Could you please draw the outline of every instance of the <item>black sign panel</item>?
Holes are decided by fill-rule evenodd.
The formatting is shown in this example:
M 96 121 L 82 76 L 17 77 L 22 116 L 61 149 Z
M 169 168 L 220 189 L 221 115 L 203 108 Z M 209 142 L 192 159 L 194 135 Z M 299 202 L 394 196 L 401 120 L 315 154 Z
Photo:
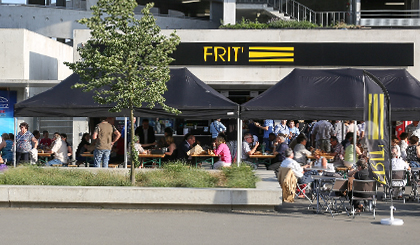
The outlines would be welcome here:
M 184 43 L 179 44 L 177 49 L 172 56 L 176 60 L 170 65 L 190 65 L 211 66 L 215 65 L 258 66 L 342 66 L 414 66 L 414 43 Z

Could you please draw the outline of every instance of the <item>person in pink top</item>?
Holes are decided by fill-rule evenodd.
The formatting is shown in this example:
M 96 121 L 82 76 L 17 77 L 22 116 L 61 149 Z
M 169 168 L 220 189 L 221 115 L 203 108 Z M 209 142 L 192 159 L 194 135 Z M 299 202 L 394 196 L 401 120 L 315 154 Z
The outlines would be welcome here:
M 231 166 L 231 154 L 229 149 L 223 136 L 218 136 L 213 144 L 215 149 L 214 148 L 214 152 L 215 154 L 220 156 L 219 161 L 218 161 L 214 164 L 214 168 L 217 169 L 221 167 L 227 167 Z

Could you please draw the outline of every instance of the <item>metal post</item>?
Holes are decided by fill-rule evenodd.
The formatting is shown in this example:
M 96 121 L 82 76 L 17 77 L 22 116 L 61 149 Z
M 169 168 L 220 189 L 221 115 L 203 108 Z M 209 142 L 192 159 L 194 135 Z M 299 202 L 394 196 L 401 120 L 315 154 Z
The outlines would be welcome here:
M 15 136 L 14 143 L 13 152 L 14 166 L 15 168 L 17 163 L 16 162 L 17 159 L 16 156 L 16 140 L 17 136 L 16 138 L 17 132 L 17 119 L 18 118 L 14 117 L 14 134 Z
M 354 130 L 353 133 L 353 149 L 354 147 L 353 156 L 353 166 L 354 166 L 356 162 L 356 158 L 357 154 L 356 156 L 357 139 L 357 121 L 353 121 L 354 126 L 353 129 Z
M 242 121 L 240 118 L 240 106 L 238 106 L 237 124 L 237 160 L 237 166 L 239 167 L 241 159 L 242 159 Z
M 127 130 L 130 130 L 127 127 L 127 117 L 125 117 L 124 120 L 124 130 L 125 128 L 124 133 L 124 168 L 127 168 L 127 163 L 128 159 L 127 152 L 128 154 L 127 147 L 127 134 L 128 136 Z

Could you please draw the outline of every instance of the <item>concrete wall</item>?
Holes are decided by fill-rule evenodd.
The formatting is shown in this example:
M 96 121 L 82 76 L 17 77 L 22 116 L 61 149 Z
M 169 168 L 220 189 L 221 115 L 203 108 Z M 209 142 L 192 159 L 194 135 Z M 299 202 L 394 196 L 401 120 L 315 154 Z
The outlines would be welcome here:
M 419 30 L 177 30 L 177 35 L 181 37 L 181 42 L 392 42 L 414 42 L 414 66 L 410 67 L 392 67 L 395 68 L 405 68 L 414 76 L 420 80 L 420 36 Z M 189 66 L 188 68 L 197 76 L 208 84 L 227 85 L 259 85 L 263 84 L 270 85 L 275 83 L 290 73 L 296 67 L 264 66 L 254 66 L 250 67 L 240 66 Z M 76 30 L 74 43 L 75 47 L 86 41 L 89 37 L 89 32 L 82 30 Z M 162 30 L 163 34 L 168 35 L 174 30 Z M 75 60 L 80 58 L 74 48 L 75 56 Z M 368 67 L 371 68 L 385 68 L 383 67 Z M 339 68 L 337 67 L 323 67 L 326 68 Z M 312 68 L 310 67 L 300 67 L 303 68 Z
M 22 29 L 0 29 L 0 55 L 3 59 L 0 59 L 0 74 L 2 79 L 9 79 L 52 80 L 63 79 L 71 74 L 70 70 L 62 63 L 65 61 L 73 61 L 73 48 L 65 44 L 53 40 L 47 37 Z
M 79 24 L 75 21 L 91 15 L 91 11 L 66 9 L 48 8 L 29 6 L 18 6 L 0 5 L 0 28 L 24 28 L 36 32 L 45 36 L 73 39 L 73 29 L 85 29 L 85 26 Z M 187 18 L 174 17 L 156 16 L 157 24 L 163 29 L 197 29 L 216 28 L 221 24 L 212 22 L 195 19 Z M 141 18 L 141 15 L 136 15 L 136 18 Z

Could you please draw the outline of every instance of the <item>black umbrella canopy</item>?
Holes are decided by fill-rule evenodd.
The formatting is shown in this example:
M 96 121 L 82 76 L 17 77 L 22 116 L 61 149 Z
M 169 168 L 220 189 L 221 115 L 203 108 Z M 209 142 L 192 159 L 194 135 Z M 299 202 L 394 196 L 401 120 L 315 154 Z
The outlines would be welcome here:
M 272 87 L 257 97 L 241 105 L 242 108 L 241 117 L 245 119 L 253 118 L 292 119 L 309 119 L 354 120 L 363 120 L 364 92 L 363 69 L 295 69 L 287 76 Z M 382 81 L 386 87 L 390 94 L 392 111 L 391 116 L 392 120 L 414 120 L 420 118 L 420 98 L 416 95 L 420 95 L 420 83 L 405 70 L 401 69 L 393 69 L 389 70 L 367 70 Z
M 124 110 L 117 113 L 112 113 L 108 111 L 113 105 L 103 105 L 96 103 L 93 99 L 94 92 L 84 92 L 80 89 L 70 88 L 81 80 L 78 74 L 73 74 L 52 88 L 15 105 L 15 116 L 42 117 L 86 117 L 129 116 L 129 110 Z M 168 90 L 164 93 L 167 105 L 178 109 L 183 112 L 177 117 L 192 118 L 231 118 L 237 116 L 238 105 L 226 98 L 196 77 L 186 68 L 171 69 L 170 74 L 170 79 L 167 83 Z M 141 116 L 174 117 L 175 115 L 164 111 L 158 104 L 154 109 L 149 109 L 146 104 L 141 107 L 135 109 L 135 116 Z
M 353 69 L 322 70 L 294 69 L 291 73 L 272 87 L 257 97 L 243 104 L 242 105 L 241 118 L 258 118 L 262 119 L 266 118 L 279 119 L 351 119 L 362 120 L 363 116 L 364 96 L 363 92 L 364 84 L 359 72 Z
M 420 82 L 410 74 L 407 70 L 403 69 L 387 69 L 385 70 L 367 70 L 379 79 L 384 85 L 387 89 L 390 95 L 391 107 L 391 119 L 394 121 L 405 121 L 420 120 Z

